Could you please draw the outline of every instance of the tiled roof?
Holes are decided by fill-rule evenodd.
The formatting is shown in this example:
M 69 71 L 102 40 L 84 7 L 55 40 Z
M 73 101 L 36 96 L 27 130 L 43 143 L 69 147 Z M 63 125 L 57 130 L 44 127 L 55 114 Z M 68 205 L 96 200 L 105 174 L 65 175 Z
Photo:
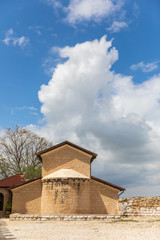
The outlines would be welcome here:
M 12 189 L 23 186 L 23 185 L 28 184 L 35 181 L 39 180 L 43 177 L 37 177 L 39 178 L 28 180 L 29 181 L 25 181 L 15 186 L 9 188 Z
M 0 187 L 10 187 L 15 186 L 21 184 L 24 180 L 24 175 L 13 175 L 13 176 L 0 180 Z

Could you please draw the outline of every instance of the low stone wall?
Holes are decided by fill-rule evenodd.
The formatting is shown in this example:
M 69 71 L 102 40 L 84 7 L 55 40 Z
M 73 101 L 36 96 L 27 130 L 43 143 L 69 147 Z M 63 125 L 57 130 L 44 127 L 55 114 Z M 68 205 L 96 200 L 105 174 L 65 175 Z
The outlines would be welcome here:
M 18 214 L 10 214 L 10 221 L 19 221 L 23 220 L 28 221 L 57 221 L 55 220 L 64 221 L 73 221 L 77 220 L 79 221 L 100 220 L 105 220 L 120 219 L 120 215 L 36 215 Z
M 121 216 L 141 216 L 148 215 L 152 216 L 156 215 L 160 215 L 160 196 L 158 197 L 140 197 L 124 198 L 120 198 L 119 200 L 120 208 L 120 212 Z

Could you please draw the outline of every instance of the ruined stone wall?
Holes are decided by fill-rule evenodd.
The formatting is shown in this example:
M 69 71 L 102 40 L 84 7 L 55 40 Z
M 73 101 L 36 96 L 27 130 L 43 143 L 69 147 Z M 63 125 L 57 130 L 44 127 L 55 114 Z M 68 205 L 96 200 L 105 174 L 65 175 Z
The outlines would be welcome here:
M 12 213 L 32 214 L 40 214 L 41 212 L 41 193 L 42 185 L 41 178 L 30 183 L 25 184 L 14 189 L 12 189 L 13 196 L 12 201 Z
M 120 209 L 120 214 L 126 216 L 132 216 L 132 215 L 136 216 L 143 215 L 160 215 L 160 196 L 158 197 L 139 197 L 125 198 L 121 198 L 119 199 Z
M 86 176 L 90 177 L 90 163 L 91 155 L 88 154 L 74 148 L 70 146 L 64 146 L 62 147 L 61 147 L 52 151 L 42 154 L 42 177 L 48 175 L 53 172 L 63 168 L 66 168 L 74 170 Z
M 42 194 L 41 214 L 73 214 L 90 213 L 90 181 L 85 179 L 49 179 L 51 180 L 47 180 L 43 181 Z
M 102 214 L 117 215 L 119 214 L 118 195 L 119 190 L 106 185 L 106 184 L 101 183 L 92 179 L 91 182 L 91 213 L 94 214 Z

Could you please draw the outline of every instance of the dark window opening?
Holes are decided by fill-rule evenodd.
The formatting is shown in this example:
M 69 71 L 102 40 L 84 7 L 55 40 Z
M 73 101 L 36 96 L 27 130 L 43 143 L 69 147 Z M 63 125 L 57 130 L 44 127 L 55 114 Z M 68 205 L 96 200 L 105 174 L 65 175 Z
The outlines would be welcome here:
M 0 194 L 0 211 L 3 211 L 4 197 L 4 196 L 1 192 Z

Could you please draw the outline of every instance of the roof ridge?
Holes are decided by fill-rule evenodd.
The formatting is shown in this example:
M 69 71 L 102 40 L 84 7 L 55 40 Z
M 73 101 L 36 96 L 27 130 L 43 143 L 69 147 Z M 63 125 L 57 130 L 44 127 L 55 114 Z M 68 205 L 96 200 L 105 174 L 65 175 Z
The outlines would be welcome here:
M 42 154 L 55 149 L 60 147 L 66 144 L 67 144 L 82 151 L 87 153 L 91 155 L 92 155 L 91 162 L 97 157 L 97 154 L 89 150 L 79 146 L 66 140 L 67 141 L 64 141 L 51 147 L 41 151 L 36 154 L 37 156 L 41 158 L 41 156 Z

